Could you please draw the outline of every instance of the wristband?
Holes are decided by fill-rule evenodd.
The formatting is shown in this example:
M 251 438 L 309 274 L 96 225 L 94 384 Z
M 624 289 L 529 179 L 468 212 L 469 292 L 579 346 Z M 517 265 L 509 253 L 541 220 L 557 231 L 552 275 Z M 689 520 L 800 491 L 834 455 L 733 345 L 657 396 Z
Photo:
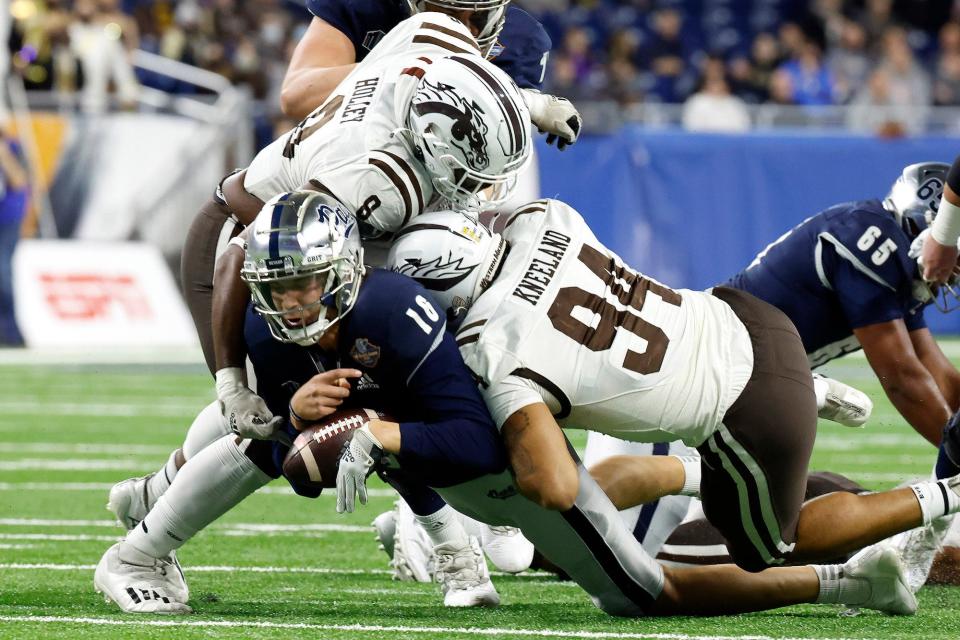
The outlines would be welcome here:
M 942 245 L 956 247 L 958 239 L 960 236 L 960 207 L 943 198 L 941 201 L 938 211 L 930 227 L 930 235 L 937 242 Z
M 295 412 L 292 405 L 292 401 L 288 406 L 288 410 L 290 417 L 291 417 L 300 423 L 305 424 L 309 424 L 307 423 L 311 422 L 306 420 Z

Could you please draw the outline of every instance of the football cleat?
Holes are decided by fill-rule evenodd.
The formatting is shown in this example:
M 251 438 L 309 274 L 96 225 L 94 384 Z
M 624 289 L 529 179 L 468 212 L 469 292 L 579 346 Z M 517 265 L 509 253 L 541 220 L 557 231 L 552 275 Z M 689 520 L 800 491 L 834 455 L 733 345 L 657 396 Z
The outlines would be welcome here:
M 187 604 L 189 594 L 182 572 L 175 560 L 157 560 L 141 552 L 122 540 L 109 548 L 96 567 L 94 579 L 95 590 L 104 596 L 106 601 L 116 603 L 124 612 L 131 613 L 185 614 L 193 612 Z
M 908 585 L 913 593 L 917 592 L 926 582 L 936 556 L 942 546 L 943 539 L 950 527 L 953 517 L 947 516 L 935 520 L 929 525 L 902 532 L 889 540 L 889 544 L 898 554 L 904 566 Z
M 869 594 L 862 602 L 844 602 L 844 604 L 874 609 L 893 615 L 911 615 L 915 613 L 918 605 L 915 596 L 908 583 L 904 568 L 895 550 L 881 546 L 875 545 L 861 551 L 843 565 L 843 579 L 868 582 Z
M 392 566 L 394 570 L 393 579 L 402 581 L 431 582 L 433 578 L 433 566 L 434 556 L 432 544 L 423 529 L 416 520 L 414 514 L 402 498 L 395 503 L 394 516 L 395 530 Z
M 519 529 L 507 526 L 492 526 L 483 524 L 481 532 L 481 543 L 484 553 L 498 570 L 508 573 L 519 573 L 529 568 L 533 558 L 534 546 L 524 536 Z
M 110 489 L 107 507 L 115 516 L 120 525 L 129 531 L 139 524 L 152 507 L 156 499 L 149 496 L 149 480 L 154 474 L 149 474 L 145 476 L 127 479 L 116 484 Z
M 436 564 L 436 577 L 444 597 L 444 605 L 450 607 L 496 607 L 500 601 L 499 595 L 491 581 L 484 556 L 477 539 L 471 536 L 468 546 L 457 547 L 450 543 L 438 545 L 435 549 L 437 555 Z
M 379 548 L 385 552 L 392 561 L 394 554 L 394 549 L 396 530 L 396 515 L 394 510 L 379 514 L 370 525 L 374 527 L 376 534 L 376 539 L 379 544 Z
M 862 427 L 871 415 L 873 406 L 872 402 L 866 394 L 846 384 L 818 373 L 813 373 L 815 386 L 826 385 L 825 403 L 818 411 L 818 416 L 823 419 L 829 420 L 848 427 Z

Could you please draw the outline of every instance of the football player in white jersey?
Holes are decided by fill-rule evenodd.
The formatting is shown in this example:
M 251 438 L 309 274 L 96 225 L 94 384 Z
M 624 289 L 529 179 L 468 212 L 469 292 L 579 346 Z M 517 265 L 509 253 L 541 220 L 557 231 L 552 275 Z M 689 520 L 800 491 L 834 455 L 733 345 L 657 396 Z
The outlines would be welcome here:
M 510 453 L 517 491 L 540 505 L 563 512 L 575 507 L 582 479 L 561 428 L 587 428 L 637 442 L 681 441 L 701 452 L 701 494 L 707 518 L 723 533 L 736 564 L 752 572 L 785 563 L 833 557 L 960 510 L 960 477 L 864 496 L 835 493 L 803 505 L 807 467 L 816 431 L 816 402 L 807 359 L 796 330 L 783 313 L 743 292 L 717 287 L 711 293 L 672 289 L 632 271 L 598 241 L 578 213 L 561 202 L 544 199 L 519 208 L 507 221 L 502 236 L 492 236 L 466 219 L 438 213 L 407 226 L 391 251 L 390 265 L 432 289 L 453 318 L 463 318 L 457 337 L 466 364 L 473 370 Z M 824 602 L 844 591 L 850 568 L 809 567 L 782 584 L 778 595 L 807 593 Z M 644 587 L 657 605 L 663 597 L 667 606 L 684 589 L 683 598 L 701 598 L 707 591 L 686 591 L 689 581 L 658 569 Z M 732 596 L 738 585 L 749 591 L 754 587 L 741 573 L 707 579 L 701 590 L 720 578 Z M 437 264 L 455 264 L 458 271 L 437 268 Z
M 356 211 L 367 239 L 389 234 L 426 207 L 441 200 L 467 207 L 478 205 L 478 191 L 492 189 L 495 197 L 506 197 L 516 176 L 530 159 L 529 114 L 512 80 L 481 57 L 469 29 L 462 23 L 443 13 L 420 13 L 398 25 L 348 77 L 319 109 L 260 153 L 249 168 L 225 181 L 217 209 L 231 209 L 244 224 L 240 211 L 258 210 L 262 199 L 303 186 L 333 195 L 350 211 Z M 247 438 L 269 438 L 279 422 L 245 382 L 242 324 L 249 294 L 239 277 L 243 250 L 228 247 L 217 261 L 217 290 L 211 295 L 211 259 L 215 235 L 210 226 L 223 216 L 201 214 L 190 233 L 200 244 L 192 247 L 189 237 L 183 259 L 195 261 L 192 309 L 210 365 L 215 334 L 218 338 L 216 373 L 219 404 L 231 429 Z M 183 451 L 196 451 L 216 439 L 223 429 L 214 407 L 207 407 L 190 428 L 184 449 L 173 453 L 161 472 L 120 483 L 111 491 L 109 507 L 128 528 L 138 520 L 167 489 L 186 459 Z M 228 240 L 233 231 L 224 227 L 221 236 Z

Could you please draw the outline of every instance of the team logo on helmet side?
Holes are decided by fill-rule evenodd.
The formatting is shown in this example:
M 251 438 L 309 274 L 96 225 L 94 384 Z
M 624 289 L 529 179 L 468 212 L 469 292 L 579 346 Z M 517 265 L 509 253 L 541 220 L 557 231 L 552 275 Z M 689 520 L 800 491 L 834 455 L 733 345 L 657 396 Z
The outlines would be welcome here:
M 424 79 L 420 89 L 414 99 L 413 108 L 418 115 L 438 113 L 452 119 L 453 123 L 450 129 L 454 144 L 462 151 L 474 170 L 485 170 L 490 164 L 486 140 L 488 127 L 483 118 L 484 112 L 476 102 L 469 102 L 457 94 L 452 86 L 439 82 L 434 84 Z
M 395 266 L 394 270 L 412 278 L 430 290 L 439 291 L 445 291 L 450 289 L 466 279 L 474 270 L 477 265 L 463 265 L 464 257 L 454 259 L 451 254 L 446 257 L 440 256 L 428 262 L 424 262 L 419 258 L 406 258 L 402 264 Z

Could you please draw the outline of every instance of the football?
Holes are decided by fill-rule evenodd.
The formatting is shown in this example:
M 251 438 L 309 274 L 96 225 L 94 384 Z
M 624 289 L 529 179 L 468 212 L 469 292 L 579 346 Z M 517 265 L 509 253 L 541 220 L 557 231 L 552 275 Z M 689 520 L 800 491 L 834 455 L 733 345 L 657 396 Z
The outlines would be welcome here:
M 294 441 L 283 462 L 283 473 L 289 479 L 305 486 L 316 488 L 332 488 L 336 486 L 338 464 L 344 444 L 349 441 L 351 432 L 363 426 L 373 419 L 391 419 L 387 416 L 370 409 L 354 409 L 336 412 L 324 420 L 302 431 Z

